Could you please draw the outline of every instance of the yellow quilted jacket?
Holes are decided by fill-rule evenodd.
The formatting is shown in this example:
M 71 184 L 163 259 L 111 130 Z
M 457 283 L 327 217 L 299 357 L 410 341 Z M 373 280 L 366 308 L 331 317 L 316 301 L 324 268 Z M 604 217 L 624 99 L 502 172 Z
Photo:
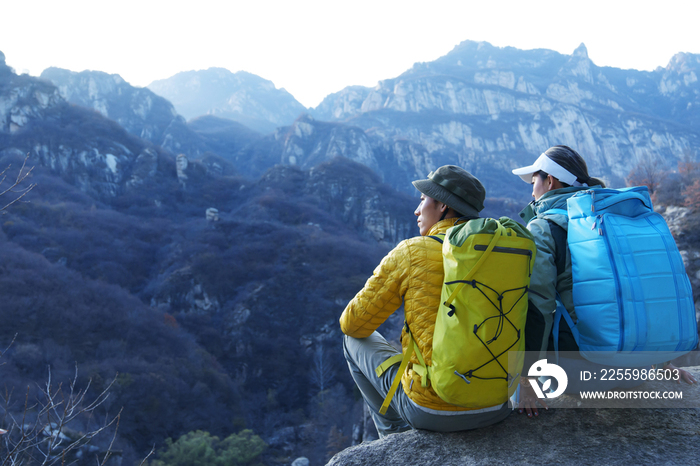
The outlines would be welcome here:
M 341 316 L 340 323 L 342 331 L 351 337 L 362 338 L 369 336 L 394 312 L 399 308 L 403 300 L 406 321 L 428 366 L 432 361 L 432 337 L 437 316 L 443 279 L 442 244 L 434 239 L 426 236 L 419 236 L 402 241 L 382 260 L 366 283 L 364 287 L 347 306 Z M 467 409 L 449 404 L 440 399 L 429 384 L 426 388 L 421 386 L 421 377 L 412 370 L 413 363 L 419 364 L 415 353 L 402 377 L 402 386 L 407 395 L 419 405 L 430 409 L 446 411 L 463 411 Z M 427 235 L 443 233 L 455 224 L 457 219 L 445 219 L 434 225 Z M 409 340 L 408 333 L 402 331 L 402 348 L 405 353 Z

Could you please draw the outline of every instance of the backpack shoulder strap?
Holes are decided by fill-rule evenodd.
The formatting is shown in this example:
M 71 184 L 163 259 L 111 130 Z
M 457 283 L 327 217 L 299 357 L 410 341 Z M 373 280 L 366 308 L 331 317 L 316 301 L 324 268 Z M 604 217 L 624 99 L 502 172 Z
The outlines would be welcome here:
M 567 233 L 565 229 L 553 221 L 545 218 L 549 224 L 551 233 L 555 243 L 555 263 L 557 271 L 557 276 L 564 272 L 566 265 Z M 568 216 L 568 210 L 557 208 L 552 208 L 540 214 L 542 216 L 546 214 L 559 214 Z
M 553 325 L 552 334 L 554 342 L 555 357 L 558 363 L 559 332 L 560 322 L 563 317 L 571 330 L 573 337 L 578 347 L 580 338 L 578 329 L 576 325 L 573 321 L 567 310 L 564 306 L 558 293 L 557 292 L 556 303 L 557 305 Z
M 557 271 L 557 276 L 561 275 L 564 272 L 566 265 L 567 237 L 567 232 L 558 224 L 548 219 L 548 223 L 555 243 L 555 263 Z
M 398 354 L 388 359 L 374 370 L 378 377 L 391 366 L 400 362 L 400 365 L 388 392 L 380 408 L 379 412 L 382 416 L 386 413 L 395 394 L 400 384 L 402 377 L 411 358 L 415 351 L 417 357 L 422 365 L 425 369 L 422 374 L 422 382 L 423 386 L 427 386 L 427 367 L 418 347 L 414 339 L 407 322 L 405 322 L 405 328 L 409 338 L 409 342 L 404 355 Z M 418 367 L 414 365 L 414 370 Z
M 428 237 L 433 239 L 437 241 L 442 244 L 443 244 L 443 239 L 439 237 L 442 236 L 444 237 L 444 234 L 439 235 L 441 236 L 436 235 L 432 235 L 428 236 Z
M 558 224 L 551 220 L 547 219 L 555 245 L 555 264 L 557 272 L 557 276 L 561 275 L 565 270 L 566 265 L 567 237 L 567 231 Z M 555 300 L 557 304 L 554 319 L 552 333 L 554 344 L 555 356 L 558 362 L 559 330 L 560 322 L 563 317 L 572 332 L 575 341 L 578 346 L 579 340 L 579 333 L 577 328 L 567 310 L 564 306 L 558 292 Z M 568 215 L 567 211 L 563 209 L 550 209 L 544 213 Z

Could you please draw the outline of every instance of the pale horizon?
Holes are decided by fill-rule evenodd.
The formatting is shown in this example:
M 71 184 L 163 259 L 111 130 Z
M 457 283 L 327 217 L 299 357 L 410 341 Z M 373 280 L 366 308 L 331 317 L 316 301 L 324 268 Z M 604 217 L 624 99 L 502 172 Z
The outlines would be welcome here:
M 235 2 L 204 0 L 186 8 L 175 2 L 127 0 L 115 3 L 68 0 L 60 3 L 46 0 L 1 1 L 0 49 L 15 72 L 37 76 L 51 66 L 78 72 L 88 70 L 117 74 L 134 86 L 144 87 L 154 81 L 168 78 L 180 72 L 220 67 L 233 72 L 246 71 L 273 82 L 277 88 L 284 88 L 306 107 L 314 108 L 328 95 L 353 85 L 373 87 L 381 80 L 395 78 L 418 62 L 429 62 L 445 55 L 464 40 L 484 41 L 498 47 L 512 47 L 523 50 L 550 49 L 569 56 L 583 42 L 595 65 L 647 71 L 666 66 L 676 53 L 700 53 L 700 36 L 695 31 L 700 3 L 684 0 L 671 0 L 663 3 L 632 1 L 591 1 L 581 5 L 545 0 L 528 2 L 506 1 L 501 2 L 435 1 L 426 10 L 425 3 L 413 0 L 373 2 L 366 0 L 328 2 L 322 0 Z

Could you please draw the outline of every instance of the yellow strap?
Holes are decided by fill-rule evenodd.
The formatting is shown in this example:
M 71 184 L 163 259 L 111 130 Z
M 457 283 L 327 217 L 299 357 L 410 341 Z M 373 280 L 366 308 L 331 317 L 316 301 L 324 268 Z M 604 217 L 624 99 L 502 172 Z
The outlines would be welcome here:
M 495 246 L 498 240 L 503 233 L 505 233 L 505 228 L 496 220 L 498 227 L 494 234 L 494 235 L 487 248 L 474 266 L 469 272 L 455 288 L 451 294 L 445 302 L 446 305 L 451 304 L 461 290 L 477 271 L 486 260 Z
M 409 344 L 413 344 L 414 345 L 414 349 L 416 353 L 417 358 L 419 361 L 421 366 L 426 367 L 427 367 L 425 361 L 419 348 L 412 336 L 412 334 L 409 334 L 410 338 L 410 340 Z
M 409 344 L 403 357 L 401 364 L 398 369 L 397 373 L 391 386 L 379 411 L 380 415 L 384 415 L 388 409 L 391 401 L 392 400 L 399 385 L 403 374 L 410 359 L 413 353 L 414 348 L 413 344 Z M 411 343 L 412 341 L 412 335 L 411 337 Z M 410 331 L 409 334 L 410 337 Z
M 413 371 L 417 374 L 421 376 L 421 385 L 422 387 L 426 387 L 428 386 L 429 374 L 429 367 L 427 366 L 414 365 L 413 368 Z
M 413 339 L 411 334 L 411 343 L 413 343 L 415 352 L 420 364 L 413 366 L 413 370 L 421 376 L 421 387 L 428 387 L 429 372 L 429 368 L 426 363 L 418 346 Z
M 404 355 L 400 354 L 396 354 L 386 360 L 375 369 L 375 372 L 378 378 L 390 367 L 402 361 Z

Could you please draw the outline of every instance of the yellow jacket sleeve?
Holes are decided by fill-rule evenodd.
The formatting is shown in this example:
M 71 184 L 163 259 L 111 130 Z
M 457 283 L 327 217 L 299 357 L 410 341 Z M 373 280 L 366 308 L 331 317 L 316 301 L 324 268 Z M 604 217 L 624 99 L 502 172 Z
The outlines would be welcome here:
M 362 290 L 352 299 L 343 312 L 340 319 L 341 330 L 347 335 L 357 338 L 364 338 L 370 335 L 395 311 L 400 307 L 408 286 L 408 280 L 410 269 L 410 252 L 407 240 L 403 241 L 386 256 L 382 260 L 366 283 Z

